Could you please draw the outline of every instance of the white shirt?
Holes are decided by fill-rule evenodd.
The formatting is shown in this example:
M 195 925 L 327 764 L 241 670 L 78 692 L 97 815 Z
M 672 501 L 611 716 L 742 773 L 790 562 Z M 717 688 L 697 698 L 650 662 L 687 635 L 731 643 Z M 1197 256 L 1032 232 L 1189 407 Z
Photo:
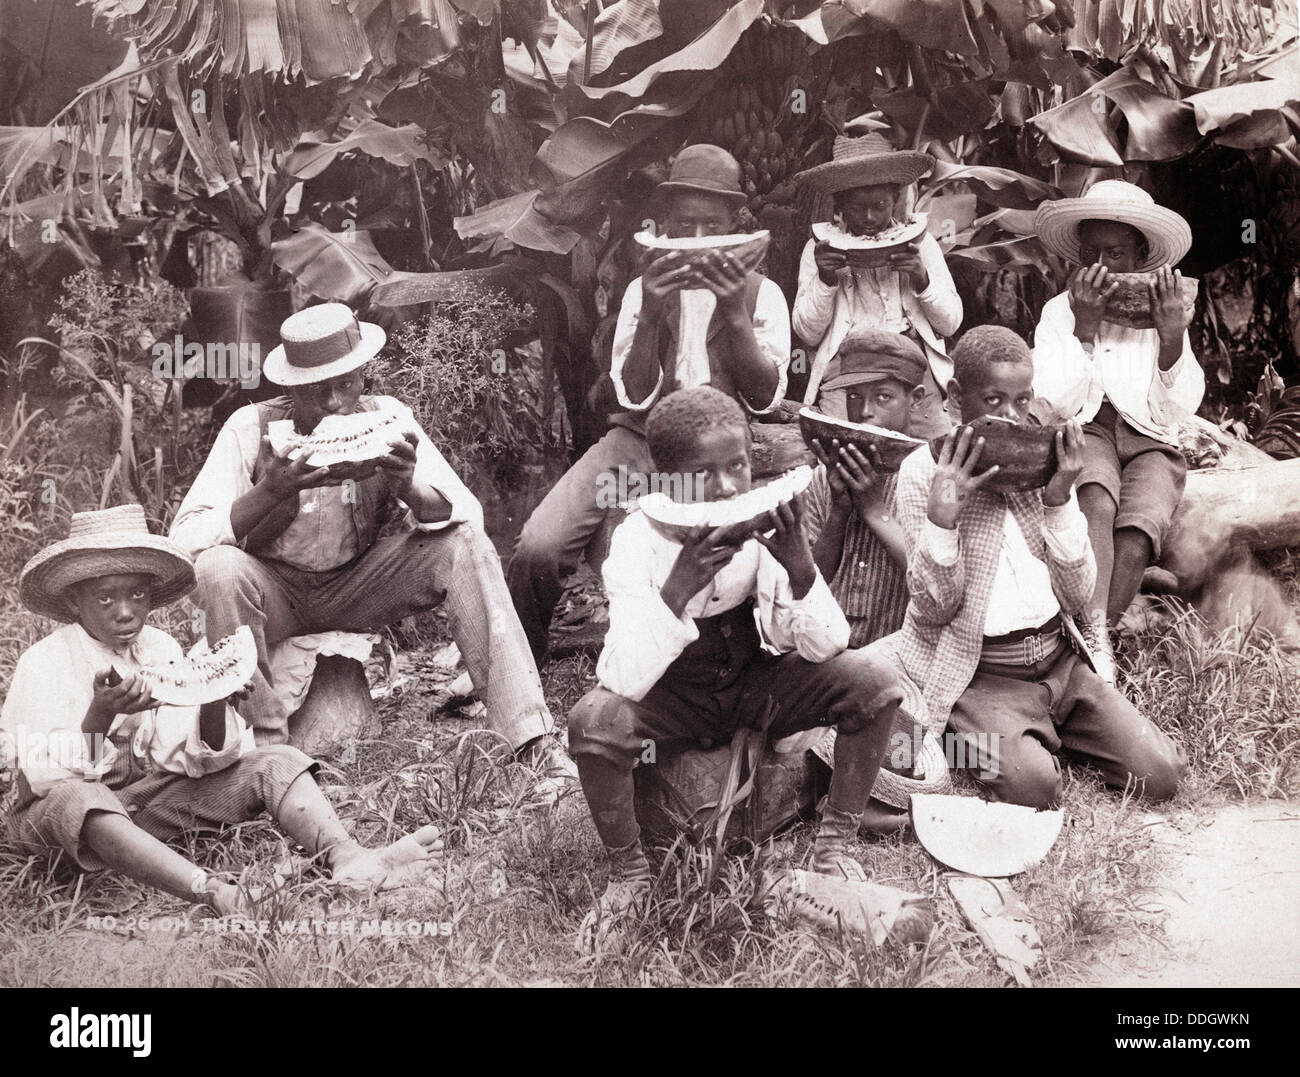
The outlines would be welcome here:
M 753 318 L 753 331 L 760 354 L 771 362 L 778 372 L 777 384 L 771 400 L 758 407 L 740 397 L 740 402 L 754 414 L 764 414 L 771 411 L 785 396 L 791 347 L 789 310 L 780 287 L 765 277 L 758 291 Z M 678 389 L 710 384 L 711 375 L 706 344 L 707 331 L 716 308 L 717 296 L 708 289 L 681 290 L 675 367 Z M 621 305 L 613 339 L 610 376 L 620 405 L 630 411 L 647 411 L 658 399 L 663 383 L 663 371 L 659 370 L 654 390 L 643 400 L 637 403 L 629 399 L 622 373 L 632 346 L 642 306 L 642 277 L 637 277 L 628 285 Z
M 1158 367 L 1159 335 L 1156 329 L 1135 329 L 1103 320 L 1093 346 L 1087 348 L 1074 334 L 1075 320 L 1067 291 L 1051 299 L 1044 306 L 1035 334 L 1034 361 L 1034 392 L 1049 409 L 1040 415 L 1045 423 L 1056 423 L 1076 416 L 1086 423 L 1094 419 L 1103 400 L 1108 398 L 1118 413 L 1137 431 L 1169 445 L 1178 445 L 1177 426 L 1198 409 L 1205 390 L 1204 374 L 1191 349 L 1189 337 L 1184 331 L 1182 353 L 1171 369 L 1162 372 Z
M 941 358 L 945 347 L 941 338 L 953 334 L 960 325 L 964 310 L 942 252 L 935 238 L 927 232 L 918 239 L 920 255 L 930 281 L 921 293 L 902 287 L 900 273 L 885 267 L 856 269 L 832 286 L 821 280 L 815 261 L 815 240 L 808 240 L 801 257 L 798 288 L 791 318 L 794 331 L 802 340 L 818 346 L 804 403 L 814 405 L 823 372 L 843 340 L 854 329 L 876 328 L 901 333 L 913 327 L 935 353 L 927 353 L 935 379 L 944 390 L 951 375 L 951 364 Z
M 112 666 L 125 678 L 148 666 L 156 666 L 181 657 L 181 647 L 172 637 L 148 624 L 128 647 L 116 650 L 89 635 L 80 624 L 69 624 L 53 632 L 21 654 L 0 715 L 0 761 L 23 772 L 36 795 L 43 798 L 56 783 L 70 779 L 93 780 L 109 773 L 119 750 L 106 737 L 98 764 L 90 758 L 81 726 L 93 697 L 93 676 Z M 132 754 L 144 763 L 147 770 L 160 770 L 195 777 L 218 771 L 236 762 L 248 747 L 242 718 L 227 704 L 224 747 L 215 751 L 199 738 L 199 706 L 162 705 L 147 711 L 115 717 L 108 730 L 109 737 L 135 727 L 130 739 Z
M 234 502 L 253 488 L 252 477 L 260 446 L 261 432 L 256 405 L 248 405 L 234 412 L 221 429 L 204 464 L 185 497 L 170 530 L 170 538 L 193 556 L 216 545 L 237 545 L 229 515 Z M 463 521 L 482 526 L 482 507 L 416 422 L 410 408 L 390 396 L 375 396 L 377 411 L 394 414 L 419 436 L 414 481 L 436 489 L 452 506 L 449 520 L 432 523 L 414 522 L 416 529 L 434 531 Z M 325 562 L 298 566 L 310 570 L 323 570 L 350 561 L 359 551 L 346 549 L 340 541 L 322 545 L 318 531 L 326 498 L 337 505 L 341 487 L 329 486 L 299 491 L 299 514 L 281 537 L 285 546 L 319 550 Z M 290 542 L 294 528 L 301 530 L 301 542 Z
M 1052 587 L 1048 565 L 1032 553 L 1014 515 L 1009 511 L 1004 514 L 1003 539 L 983 631 L 984 636 L 1000 636 L 1024 629 L 1038 627 L 1060 612 L 1060 606 Z M 1087 524 L 1073 493 L 1064 505 L 1044 508 L 1044 542 L 1059 561 L 1073 561 L 1083 557 L 1088 541 Z M 948 566 L 955 564 L 959 555 L 959 532 L 939 527 L 926 518 L 925 528 L 929 550 L 937 564 Z
M 810 662 L 826 661 L 846 649 L 850 626 L 819 571 L 809 592 L 801 599 L 794 599 L 786 571 L 763 545 L 751 538 L 705 588 L 689 600 L 680 618 L 671 613 L 660 592 L 683 546 L 659 534 L 640 511 L 635 511 L 615 530 L 602 574 L 609 601 L 609 627 L 596 672 L 602 687 L 632 700 L 640 700 L 699 633 L 693 618 L 719 615 L 756 594 L 756 623 L 766 644 L 777 653 L 795 651 Z

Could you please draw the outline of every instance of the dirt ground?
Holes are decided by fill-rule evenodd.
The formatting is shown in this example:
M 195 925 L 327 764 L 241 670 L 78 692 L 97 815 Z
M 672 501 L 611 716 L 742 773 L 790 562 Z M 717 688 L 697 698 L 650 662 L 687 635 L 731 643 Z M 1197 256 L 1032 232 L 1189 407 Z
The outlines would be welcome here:
M 1109 952 L 1079 981 L 1080 985 L 1116 987 L 1294 987 L 1300 985 L 1300 808 L 1278 801 L 1257 801 L 1204 813 L 1194 822 L 1154 818 L 1150 821 L 1168 864 L 1164 885 L 1149 898 L 1152 919 L 1163 920 L 1163 935 L 1129 939 Z

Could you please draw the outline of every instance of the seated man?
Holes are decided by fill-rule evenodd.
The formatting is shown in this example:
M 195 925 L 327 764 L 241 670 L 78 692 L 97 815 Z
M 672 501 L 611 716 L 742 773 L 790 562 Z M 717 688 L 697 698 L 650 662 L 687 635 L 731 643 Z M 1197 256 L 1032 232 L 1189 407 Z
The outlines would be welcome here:
M 902 463 L 896 503 L 909 550 L 909 604 L 902 629 L 876 646 L 895 655 L 912 683 L 904 686 L 910 703 L 916 688 L 934 721 L 944 721 L 965 743 L 965 758 L 991 757 L 993 766 L 981 766 L 981 779 L 992 799 L 1044 808 L 1055 805 L 1062 785 L 1058 752 L 1097 767 L 1106 783 L 1158 801 L 1172 797 L 1185 767 L 1184 753 L 1075 653 L 1062 630 L 1062 618 L 1083 611 L 1093 592 L 1095 566 L 1084 520 L 1071 489 L 1083 466 L 1083 432 L 1077 419 L 1056 434 L 1057 470 L 1043 490 L 1003 493 L 985 487 L 998 469 L 977 470 L 983 444 L 968 428 L 948 436 L 936 464 L 928 448 L 918 449 Z M 1033 365 L 1028 346 L 1010 329 L 983 325 L 967 332 L 954 351 L 954 375 L 948 390 L 965 422 L 990 414 L 1025 423 L 1033 397 Z
M 225 423 L 172 525 L 172 538 L 196 558 L 197 596 L 210 642 L 248 624 L 257 642 L 259 662 L 252 697 L 240 706 L 260 745 L 288 740 L 286 707 L 269 682 L 268 648 L 287 637 L 332 629 L 371 631 L 446 602 L 450 629 L 486 709 L 486 724 L 544 775 L 538 795 L 549 798 L 559 782 L 577 776 L 556 737 L 535 664 L 508 598 L 498 556 L 482 529 L 481 507 L 417 424 L 409 408 L 391 397 L 363 395 L 362 367 L 385 343 L 381 327 L 359 322 L 346 306 L 330 303 L 303 309 L 282 324 L 282 344 L 266 356 L 264 374 L 288 395 L 241 408 Z M 398 416 L 407 431 L 374 466 L 309 467 L 304 454 L 274 453 L 266 436 L 269 422 L 291 418 L 298 434 L 310 434 L 323 416 L 383 411 Z M 376 536 L 400 501 L 415 521 L 411 529 L 382 539 Z
M 525 523 L 507 571 L 510 592 L 538 663 L 544 660 L 553 610 L 563 592 L 561 577 L 571 572 L 604 522 L 608 508 L 598 493 L 611 476 L 618 489 L 648 474 L 650 465 L 644 434 L 645 415 L 656 401 L 675 389 L 709 384 L 740 400 L 752 415 L 772 410 L 784 396 L 790 349 L 789 312 L 780 287 L 758 273 L 748 272 L 730 255 L 717 256 L 700 275 L 683 265 L 673 252 L 654 258 L 624 294 L 613 339 L 610 378 L 622 411 L 611 418 L 611 429 L 563 476 Z M 735 233 L 738 209 L 745 203 L 740 166 L 730 154 L 716 146 L 696 145 L 684 148 L 673 162 L 669 180 L 659 185 L 665 235 L 674 238 Z
M 634 809 L 634 769 L 649 742 L 659 751 L 694 743 L 724 744 L 743 726 L 758 728 L 766 716 L 771 739 L 818 726 L 837 727 L 834 775 L 812 854 L 813 870 L 860 881 L 866 874 L 847 846 L 857 832 L 901 697 L 895 673 L 864 650 L 846 651 L 848 627 L 815 563 L 803 528 L 801 503 L 798 498 L 771 513 L 772 537 L 755 536 L 739 546 L 718 546 L 708 528 L 699 528 L 682 544 L 664 536 L 636 511 L 616 530 L 603 573 L 610 604 L 610 626 L 597 667 L 598 687 L 581 699 L 569 716 L 570 743 L 593 820 L 612 864 L 610 883 L 583 931 L 609 929 L 646 896 L 652 878 Z M 750 439 L 745 414 L 733 399 L 711 387 L 696 387 L 668 395 L 650 415 L 646 431 L 654 466 L 662 472 L 699 479 L 671 485 L 680 500 L 691 486 L 703 501 L 728 499 L 750 490 Z M 779 655 L 764 651 L 764 639 Z
M 813 404 L 826 370 L 846 336 L 869 328 L 907 335 L 923 349 L 928 361 L 925 401 L 912 420 L 912 432 L 919 437 L 939 437 L 952 427 L 940 395 L 952 371 L 943 338 L 956 332 L 963 318 L 962 305 L 938 242 L 927 231 L 901 251 L 891 254 L 888 266 L 851 268 L 843 251 L 810 238 L 802 254 L 797 292 L 792 312 L 792 324 L 795 334 L 817 348 L 804 401 Z M 797 179 L 815 190 L 834 195 L 835 216 L 832 223 L 849 236 L 873 236 L 899 223 L 904 189 L 929 172 L 935 162 L 927 153 L 894 150 L 882 136 L 874 134 L 858 138 L 836 138 L 831 161 L 800 173 Z
M 1114 683 L 1114 668 L 1108 627 L 1118 621 L 1135 597 L 1145 570 L 1160 554 L 1161 545 L 1185 486 L 1186 464 L 1178 443 L 1178 423 L 1197 411 L 1205 389 L 1204 374 L 1191 349 L 1187 328 L 1192 312 L 1183 308 L 1175 265 L 1191 247 L 1191 229 L 1180 215 L 1156 204 L 1144 190 L 1124 181 L 1097 182 L 1083 197 L 1044 203 L 1035 219 L 1043 246 L 1076 266 L 1068 290 L 1045 303 L 1035 335 L 1035 386 L 1041 418 L 1048 422 L 1077 416 L 1085 425 L 1084 466 L 1077 490 L 1097 562 L 1097 580 L 1083 632 L 1101 674 Z M 1149 288 L 1154 328 L 1133 328 L 1106 320 L 1107 303 L 1118 287 L 1112 273 L 1152 272 Z
M 855 446 L 841 447 L 837 459 L 832 461 L 818 443 L 813 448 L 821 463 L 807 494 L 807 522 L 815 560 L 851 626 L 850 647 L 862 647 L 901 628 L 906 607 L 906 548 L 894 505 L 898 473 L 879 470 Z M 861 330 L 846 338 L 828 367 L 818 395 L 818 408 L 829 415 L 898 432 L 907 432 L 909 420 L 924 398 L 925 357 L 918 345 L 902 335 L 878 330 Z
M 281 743 L 254 748 L 244 743 L 244 725 L 227 700 L 188 706 L 157 704 L 140 672 L 181 659 L 177 641 L 146 623 L 150 610 L 177 600 L 195 585 L 190 558 L 166 539 L 149 533 L 141 507 L 128 505 L 73 515 L 71 537 L 40 551 L 23 569 L 18 590 L 22 602 L 36 614 L 68 623 L 29 648 L 20 658 L 0 714 L 0 764 L 13 764 L 18 771 L 17 798 L 9 817 L 10 832 L 18 845 L 61 849 L 83 870 L 109 869 L 222 914 L 251 914 L 251 895 L 206 873 L 164 842 L 185 832 L 248 821 L 268 811 L 291 837 L 313 854 L 321 854 L 335 882 L 366 888 L 418 882 L 426 862 L 443 852 L 436 826 L 426 826 L 382 849 L 365 849 L 350 837 L 312 776 L 317 764 L 296 748 Z

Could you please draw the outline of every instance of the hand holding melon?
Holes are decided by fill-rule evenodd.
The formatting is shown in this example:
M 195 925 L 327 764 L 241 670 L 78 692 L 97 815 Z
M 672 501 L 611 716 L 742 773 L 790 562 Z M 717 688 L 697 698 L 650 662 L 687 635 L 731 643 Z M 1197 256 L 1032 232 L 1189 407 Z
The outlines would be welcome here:
M 1184 281 L 1180 273 L 1167 266 L 1163 266 L 1154 273 L 1148 284 L 1150 315 L 1161 341 L 1181 341 L 1183 333 L 1190 323 L 1194 308 L 1196 289 L 1196 281 Z M 1185 293 L 1185 284 L 1191 284 L 1190 301 Z
M 1059 507 L 1068 502 L 1075 482 L 1083 470 L 1084 460 L 1084 439 L 1082 423 L 1077 419 L 1072 419 L 1055 432 L 1056 471 L 1049 480 L 1042 494 L 1043 504 L 1048 507 Z
M 681 617 L 689 600 L 707 586 L 713 579 L 734 557 L 741 546 L 724 541 L 723 528 L 710 528 L 705 524 L 692 529 L 683 539 L 682 546 L 667 579 L 660 589 L 662 599 L 676 617 Z
M 977 474 L 976 469 L 985 445 L 984 437 L 975 437 L 972 427 L 966 426 L 942 439 L 937 460 L 938 466 L 932 479 L 927 506 L 927 516 L 936 526 L 948 530 L 955 529 L 959 517 L 969 500 L 970 496 L 998 473 L 999 467 L 995 465 Z

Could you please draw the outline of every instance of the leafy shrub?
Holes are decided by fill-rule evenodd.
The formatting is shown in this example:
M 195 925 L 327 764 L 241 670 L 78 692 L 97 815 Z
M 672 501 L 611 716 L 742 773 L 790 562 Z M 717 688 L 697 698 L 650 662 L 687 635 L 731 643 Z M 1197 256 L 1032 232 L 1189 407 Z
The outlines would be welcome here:
M 534 308 L 513 302 L 503 291 L 461 284 L 447 301 L 438 303 L 433 313 L 402 327 L 394 336 L 394 348 L 376 362 L 379 389 L 405 402 L 455 469 L 464 476 L 480 475 L 506 487 L 516 483 L 523 465 L 535 457 L 546 436 L 541 367 L 535 348 L 519 346 L 533 338 Z

